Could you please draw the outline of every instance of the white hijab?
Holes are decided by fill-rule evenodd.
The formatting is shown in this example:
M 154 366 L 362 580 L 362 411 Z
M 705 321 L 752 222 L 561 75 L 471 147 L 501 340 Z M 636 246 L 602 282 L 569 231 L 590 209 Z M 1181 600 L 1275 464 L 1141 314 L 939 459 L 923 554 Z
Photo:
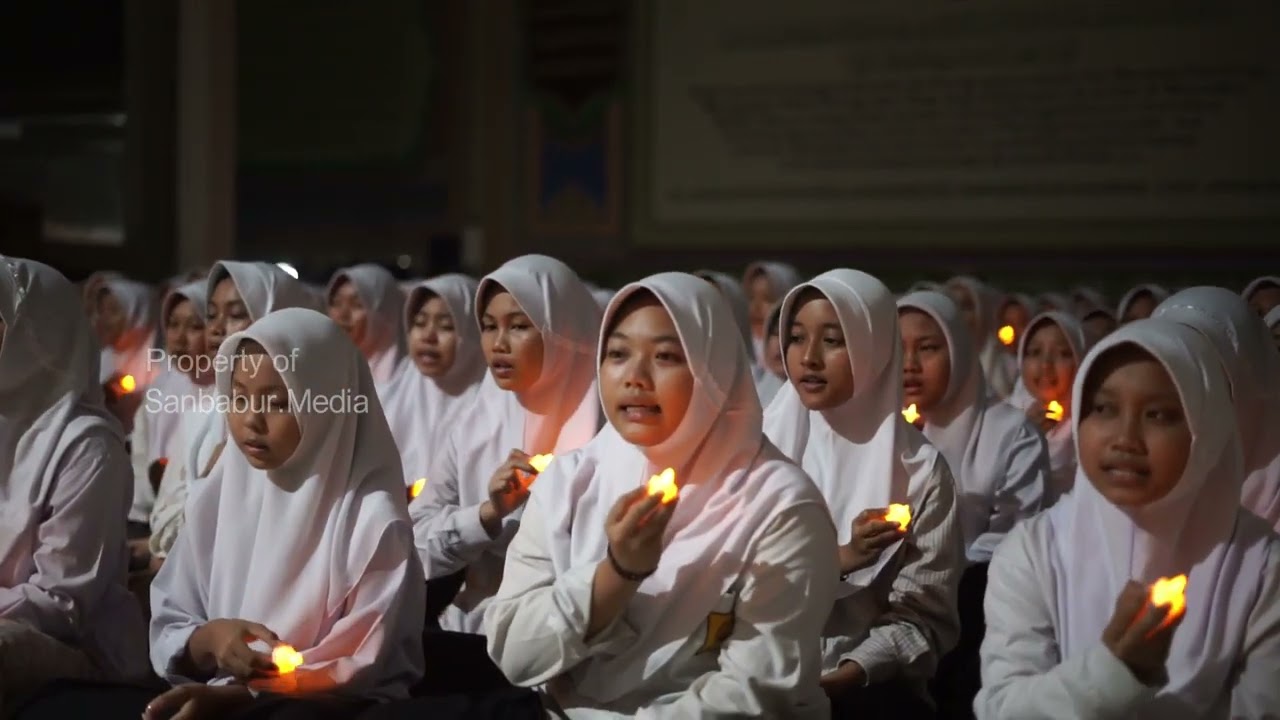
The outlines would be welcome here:
M 1269 286 L 1280 288 L 1280 276 L 1260 276 L 1251 281 L 1245 288 L 1241 295 L 1247 302 L 1254 293 Z
M 1124 583 L 1132 579 L 1148 585 L 1159 578 L 1187 573 L 1185 617 L 1174 635 L 1168 662 L 1169 682 L 1137 717 L 1174 718 L 1211 716 L 1242 654 L 1248 615 L 1257 600 L 1271 536 L 1263 524 L 1239 507 L 1240 451 L 1230 406 L 1229 384 L 1210 344 L 1195 331 L 1163 318 L 1132 322 L 1101 341 L 1084 359 L 1073 386 L 1073 406 L 1080 407 L 1089 399 L 1082 396 L 1092 368 L 1103 353 L 1126 344 L 1138 345 L 1162 363 L 1177 388 L 1192 435 L 1191 451 L 1180 481 L 1166 497 L 1136 510 L 1125 510 L 1107 502 L 1084 473 L 1078 469 L 1074 491 L 1048 512 L 1054 537 L 1051 565 L 1055 581 L 1051 591 L 1056 597 L 1056 635 L 1063 659 L 1083 655 L 1098 645 Z
M 1280 530 L 1280 358 L 1268 329 L 1242 297 L 1224 288 L 1203 286 L 1185 289 L 1168 298 L 1157 307 L 1153 315 L 1190 326 L 1209 339 L 1226 369 L 1235 411 L 1236 425 L 1243 451 L 1243 505 Z
M 668 466 L 674 469 L 681 499 L 664 534 L 664 552 L 656 573 L 642 583 L 626 607 L 627 623 L 639 631 L 635 651 L 598 655 L 567 672 L 576 692 L 602 704 L 617 700 L 657 676 L 749 567 L 757 541 L 779 513 L 805 503 L 820 504 L 824 501 L 801 471 L 763 437 L 760 406 L 752 382 L 745 344 L 737 341 L 738 326 L 725 296 L 699 278 L 682 273 L 663 273 L 626 286 L 612 299 L 600 335 L 599 354 L 602 358 L 608 341 L 604 334 L 628 297 L 645 289 L 655 295 L 672 317 L 695 380 L 689 407 L 672 436 L 654 447 L 639 447 L 626 442 L 610 424 L 583 449 L 555 461 L 534 485 L 529 503 L 547 522 L 546 546 L 556 575 L 606 557 L 605 515 L 620 496 L 631 491 Z M 714 669 L 715 657 L 710 655 L 709 669 Z
M 1152 296 L 1156 305 L 1158 305 L 1169 297 L 1169 292 L 1161 286 L 1155 284 L 1143 283 L 1133 287 L 1122 297 L 1117 306 L 1116 315 L 1118 321 L 1123 322 L 1127 309 L 1140 295 L 1147 294 Z
M 1073 314 L 1074 310 L 1072 299 L 1067 294 L 1056 292 L 1043 292 L 1037 298 L 1040 305 L 1050 308 L 1050 311 L 1054 311 Z
M 1011 468 L 1012 443 L 1027 429 L 1028 421 L 1021 411 L 986 395 L 980 367 L 974 361 L 971 332 L 959 309 L 950 297 L 940 293 L 925 291 L 910 294 L 898 301 L 899 309 L 913 309 L 928 314 L 941 329 L 949 347 L 950 371 L 947 389 L 942 399 L 928 414 L 923 430 L 925 436 L 945 457 L 958 487 L 961 527 L 966 549 L 987 529 L 996 492 L 1004 483 Z
M 402 355 L 403 337 L 401 330 L 401 319 L 405 298 L 396 279 L 389 270 L 377 264 L 365 263 L 340 270 L 333 275 L 328 286 L 327 297 L 331 300 L 338 285 L 345 280 L 352 283 L 366 311 L 368 340 L 374 349 L 368 360 L 375 382 L 381 384 L 388 382 L 394 374 Z
M 1268 312 L 1264 319 L 1264 323 L 1269 330 L 1274 330 L 1280 323 L 1280 306 L 1277 307 Z
M 848 269 L 830 270 L 793 289 L 784 300 L 781 316 L 782 328 L 789 327 L 799 295 L 808 288 L 817 289 L 836 308 L 855 376 L 853 397 L 838 408 L 810 412 L 802 403 L 791 381 L 780 389 L 765 413 L 764 431 L 773 443 L 807 472 L 823 494 L 832 513 L 840 544 L 848 544 L 852 537 L 852 521 L 867 508 L 882 508 L 892 503 L 907 503 L 914 509 L 920 506 L 925 485 L 943 460 L 937 450 L 927 443 L 922 434 L 902 418 L 902 353 L 896 305 L 892 293 L 881 281 L 865 273 Z M 860 588 L 869 585 L 901 546 L 901 541 L 882 552 L 876 564 L 850 575 L 849 584 Z
M 1012 379 L 1008 374 L 1008 363 L 1003 361 L 1002 350 L 996 335 L 999 308 L 997 300 L 998 295 L 991 287 L 971 276 L 957 276 L 948 281 L 947 286 L 958 286 L 966 289 L 973 299 L 975 314 L 977 318 L 978 332 L 976 339 L 976 355 L 988 387 L 1007 387 L 1012 385 Z
M 124 350 L 113 346 L 102 348 L 100 381 L 105 382 L 115 375 L 132 375 L 139 389 L 145 388 L 160 370 L 159 364 L 152 365 L 149 354 L 156 334 L 156 300 L 153 288 L 146 284 L 113 276 L 102 283 L 102 287 L 110 292 L 121 305 L 125 318 L 125 324 L 122 336 L 117 342 Z
M 295 672 L 299 690 L 334 690 L 403 696 L 422 671 L 421 634 L 424 582 L 413 546 L 398 455 L 364 358 L 339 327 L 325 316 L 307 308 L 278 310 L 222 342 L 217 383 L 220 394 L 230 395 L 232 358 L 246 339 L 258 342 L 277 363 L 301 436 L 297 449 L 281 468 L 265 471 L 253 468 L 235 443 L 229 444 L 211 475 L 199 487 L 188 506 L 186 524 L 172 555 L 182 562 L 166 562 L 151 588 L 157 614 L 152 623 L 153 651 L 162 632 L 184 620 L 164 608 L 200 608 L 205 618 L 240 618 L 264 624 L 303 654 L 306 663 Z M 404 575 L 395 595 L 352 593 L 366 577 L 381 585 L 387 573 Z M 376 627 L 355 632 L 345 623 L 353 616 L 380 618 Z M 309 397 L 362 399 L 368 406 L 314 403 Z M 153 656 L 153 664 L 163 670 L 171 659 Z
M 478 281 L 460 274 L 448 274 L 420 282 L 411 290 L 404 308 L 404 326 L 407 335 L 414 316 L 431 294 L 440 297 L 448 308 L 453 320 L 457 342 L 453 364 L 442 377 L 435 379 L 424 376 L 410 357 L 405 359 L 395 377 L 382 391 L 386 415 L 400 452 L 406 485 L 410 485 L 426 475 L 430 462 L 442 449 L 459 417 L 475 397 L 486 370 L 479 330 L 474 321 L 474 304 Z
M 206 300 L 213 296 L 216 286 L 225 278 L 230 278 L 235 286 L 252 321 L 256 322 L 275 310 L 286 308 L 314 308 L 314 298 L 301 283 L 273 264 L 257 262 L 219 261 L 212 266 L 207 279 L 205 292 Z M 187 480 L 203 477 L 211 459 L 219 446 L 224 445 L 226 438 L 226 423 L 222 415 L 215 412 L 211 402 L 207 411 L 193 416 L 184 416 L 179 461 L 184 462 Z
M 1100 290 L 1089 286 L 1077 286 L 1072 291 L 1072 297 L 1078 304 L 1082 301 L 1086 308 L 1078 311 L 1074 308 L 1070 309 L 1081 318 L 1094 310 L 1103 310 L 1110 314 L 1111 304 Z
M 1045 434 L 1048 445 L 1051 467 L 1056 475 L 1055 480 L 1059 487 L 1050 488 L 1048 493 L 1049 504 L 1063 493 L 1069 491 L 1074 472 L 1063 477 L 1062 470 L 1074 467 L 1076 460 L 1072 418 L 1077 410 L 1074 406 L 1064 408 L 1066 416 Z M 1046 323 L 1052 323 L 1059 327 L 1072 350 L 1079 368 L 1089 346 L 1081 322 L 1066 312 L 1050 311 L 1035 316 L 1028 324 L 1019 342 L 1018 356 L 1018 368 L 1022 367 L 1029 339 L 1037 328 Z M 1009 404 L 1025 413 L 1037 401 L 1026 386 L 1024 379 L 1020 376 L 1013 392 L 1007 400 Z
M 20 532 L 43 520 L 31 516 L 43 511 L 58 479 L 54 472 L 67 448 L 86 435 L 106 436 L 119 443 L 123 454 L 123 429 L 104 406 L 102 389 L 98 379 L 98 344 L 87 324 L 80 294 L 58 271 L 42 263 L 0 255 L 0 315 L 6 326 L 0 350 L 0 516 L 0 588 L 26 582 L 37 571 L 33 557 L 40 548 L 34 533 Z M 141 619 L 124 585 L 125 552 L 122 546 L 113 558 L 110 550 L 102 550 L 97 572 L 108 574 L 119 570 L 119 585 L 113 583 L 93 607 L 67 605 L 67 611 L 77 615 L 75 626 L 85 634 L 79 641 L 110 675 L 129 677 L 140 671 L 145 650 L 140 645 Z M 61 547 L 60 552 L 85 552 L 85 559 L 96 557 L 100 548 Z M 101 479 L 129 483 L 128 467 L 121 465 L 119 477 Z M 65 536 L 51 538 L 53 543 L 66 540 Z
M 167 360 L 164 369 L 152 382 L 141 408 L 146 413 L 148 406 L 159 406 L 160 412 L 151 413 L 151 418 L 147 425 L 147 463 L 148 467 L 154 462 L 181 454 L 180 435 L 181 415 L 166 410 L 182 406 L 183 398 L 199 396 L 200 391 L 187 373 L 176 367 L 170 367 Z M 174 287 L 166 297 L 161 308 L 161 326 L 166 328 L 173 309 L 184 300 L 190 303 L 193 311 L 203 320 L 206 314 L 207 302 L 207 283 L 203 280 Z
M 700 270 L 695 273 L 696 276 L 714 285 L 722 294 L 728 303 L 733 316 L 734 322 L 743 338 L 749 351 L 749 358 L 753 365 L 758 365 L 759 359 L 759 354 L 756 350 L 751 330 L 749 311 L 749 301 L 741 284 L 730 276 L 722 272 L 707 270 Z

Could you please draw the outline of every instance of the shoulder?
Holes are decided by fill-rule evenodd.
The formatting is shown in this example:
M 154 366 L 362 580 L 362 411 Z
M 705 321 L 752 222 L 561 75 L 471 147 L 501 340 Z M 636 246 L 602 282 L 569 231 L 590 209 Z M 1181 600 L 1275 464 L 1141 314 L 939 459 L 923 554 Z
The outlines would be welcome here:
M 61 473 L 74 468 L 88 471 L 94 475 L 118 470 L 131 475 L 127 452 L 123 441 L 117 431 L 106 423 L 90 417 L 86 422 L 73 421 L 64 433 L 55 450 L 56 455 L 53 465 L 55 471 Z
M 1016 524 L 1005 536 L 995 549 L 991 562 L 990 571 L 993 576 L 998 574 L 1006 577 L 1030 572 L 1039 576 L 1048 564 L 1055 540 L 1053 524 L 1050 510 Z
M 761 449 L 749 473 L 742 473 L 738 479 L 744 487 L 748 478 L 754 479 L 752 491 L 762 491 L 777 499 L 780 511 L 789 506 L 816 504 L 825 510 L 826 502 L 819 488 L 803 469 L 766 438 L 763 437 Z M 749 490 L 745 487 L 732 488 L 737 491 Z

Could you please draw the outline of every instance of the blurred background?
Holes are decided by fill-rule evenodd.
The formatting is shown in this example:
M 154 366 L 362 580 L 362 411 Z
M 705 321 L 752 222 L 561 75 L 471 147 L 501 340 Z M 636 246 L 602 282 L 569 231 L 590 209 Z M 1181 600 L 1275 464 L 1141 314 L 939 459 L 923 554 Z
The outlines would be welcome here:
M 1234 288 L 1280 263 L 1280 3 L 1265 1 L 866 0 L 159 0 L 0 0 L 0 252 L 45 260 L 75 279 L 102 268 L 153 281 L 227 257 L 290 263 L 312 281 L 359 260 L 379 261 L 405 278 L 461 269 L 479 273 L 526 251 L 555 254 L 598 283 L 614 286 L 654 270 L 711 267 L 737 272 L 753 258 L 784 259 L 809 272 L 845 265 L 877 273 L 892 285 L 974 271 L 1008 289 L 1040 289 L 1088 281 L 1117 294 L 1133 281 L 1218 282 Z

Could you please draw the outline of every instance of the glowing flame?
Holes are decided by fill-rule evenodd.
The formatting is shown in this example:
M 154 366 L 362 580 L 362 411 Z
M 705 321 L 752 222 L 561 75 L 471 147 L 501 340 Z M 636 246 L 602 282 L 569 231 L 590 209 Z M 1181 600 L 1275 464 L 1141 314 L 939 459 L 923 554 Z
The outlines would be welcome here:
M 999 328 L 997 332 L 997 336 L 1001 343 L 1006 346 L 1010 346 L 1014 343 L 1016 336 L 1016 330 L 1010 325 L 1006 325 Z
M 528 462 L 530 466 L 540 473 L 545 470 L 547 466 L 551 463 L 554 458 L 554 454 L 538 454 L 530 458 Z
M 898 524 L 900 529 L 905 530 L 911 519 L 911 513 L 908 505 L 895 503 L 889 505 L 884 519 L 889 522 L 894 522 Z
M 136 379 L 131 375 L 125 375 L 119 379 L 119 388 L 125 393 L 132 393 L 137 387 Z
M 651 477 L 647 484 L 647 492 L 649 496 L 653 496 L 661 494 L 661 503 L 667 504 L 675 500 L 678 496 L 678 488 L 675 483 L 675 474 L 673 468 L 667 468 L 660 473 Z
M 1047 406 L 1045 416 L 1048 419 L 1055 421 L 1062 421 L 1065 415 L 1065 411 L 1062 405 L 1056 401 L 1050 401 Z
M 917 409 L 917 405 L 914 402 L 901 412 L 904 418 L 908 423 L 915 424 L 921 416 Z
M 1154 606 L 1169 608 L 1165 621 L 1167 623 L 1177 619 L 1185 611 L 1185 590 L 1187 583 L 1187 576 L 1183 574 L 1170 578 L 1159 578 L 1150 588 L 1150 600 Z
M 279 645 L 274 648 L 272 652 L 272 661 L 280 674 L 285 674 L 292 673 L 295 669 L 303 664 L 303 656 L 290 645 Z
M 409 489 L 409 495 L 410 499 L 416 498 L 424 488 L 427 481 L 426 477 L 421 477 L 413 482 Z

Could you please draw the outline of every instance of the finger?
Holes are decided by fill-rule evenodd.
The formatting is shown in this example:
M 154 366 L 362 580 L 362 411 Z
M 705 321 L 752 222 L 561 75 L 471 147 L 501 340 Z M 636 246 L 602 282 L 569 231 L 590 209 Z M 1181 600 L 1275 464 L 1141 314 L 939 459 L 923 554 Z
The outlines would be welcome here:
M 864 541 L 864 545 L 868 548 L 878 552 L 884 550 L 898 542 L 902 539 L 901 535 L 895 533 L 893 534 L 884 534 L 869 538 Z
M 171 720 L 196 720 L 199 718 L 201 706 L 195 696 L 184 704 L 175 715 L 172 716 Z
M 658 496 L 645 496 L 634 501 L 622 517 L 620 523 L 631 532 L 633 532 L 640 527 L 645 517 L 649 515 L 660 503 Z
M 615 524 L 621 521 L 630 506 L 635 493 L 633 491 L 622 495 L 615 501 L 607 516 L 607 520 L 608 524 Z
M 508 462 L 527 462 L 530 456 L 521 449 L 512 449 L 508 456 Z
M 264 641 L 273 647 L 282 643 L 278 635 L 265 626 L 257 623 L 245 623 L 244 628 L 249 643 L 256 638 Z
M 641 531 L 639 535 L 645 539 L 662 534 L 674 514 L 676 502 L 674 499 L 671 503 L 660 503 L 641 520 Z
M 1112 617 L 1105 630 L 1104 634 L 1109 637 L 1120 638 L 1133 624 L 1146 602 L 1145 588 L 1137 582 L 1130 581 L 1123 587 L 1121 592 L 1117 597 L 1114 611 Z
M 170 717 L 184 705 L 193 693 L 193 685 L 181 685 L 167 691 L 155 698 L 145 707 L 144 714 L 145 720 L 163 720 Z
M 863 536 L 868 538 L 887 534 L 897 534 L 904 532 L 897 522 L 892 522 L 881 519 L 869 521 L 862 526 L 861 533 Z
M 1147 602 L 1136 621 L 1131 626 L 1127 634 L 1137 641 L 1145 641 L 1151 639 L 1155 633 L 1165 621 L 1170 609 L 1168 606 L 1156 606 Z

